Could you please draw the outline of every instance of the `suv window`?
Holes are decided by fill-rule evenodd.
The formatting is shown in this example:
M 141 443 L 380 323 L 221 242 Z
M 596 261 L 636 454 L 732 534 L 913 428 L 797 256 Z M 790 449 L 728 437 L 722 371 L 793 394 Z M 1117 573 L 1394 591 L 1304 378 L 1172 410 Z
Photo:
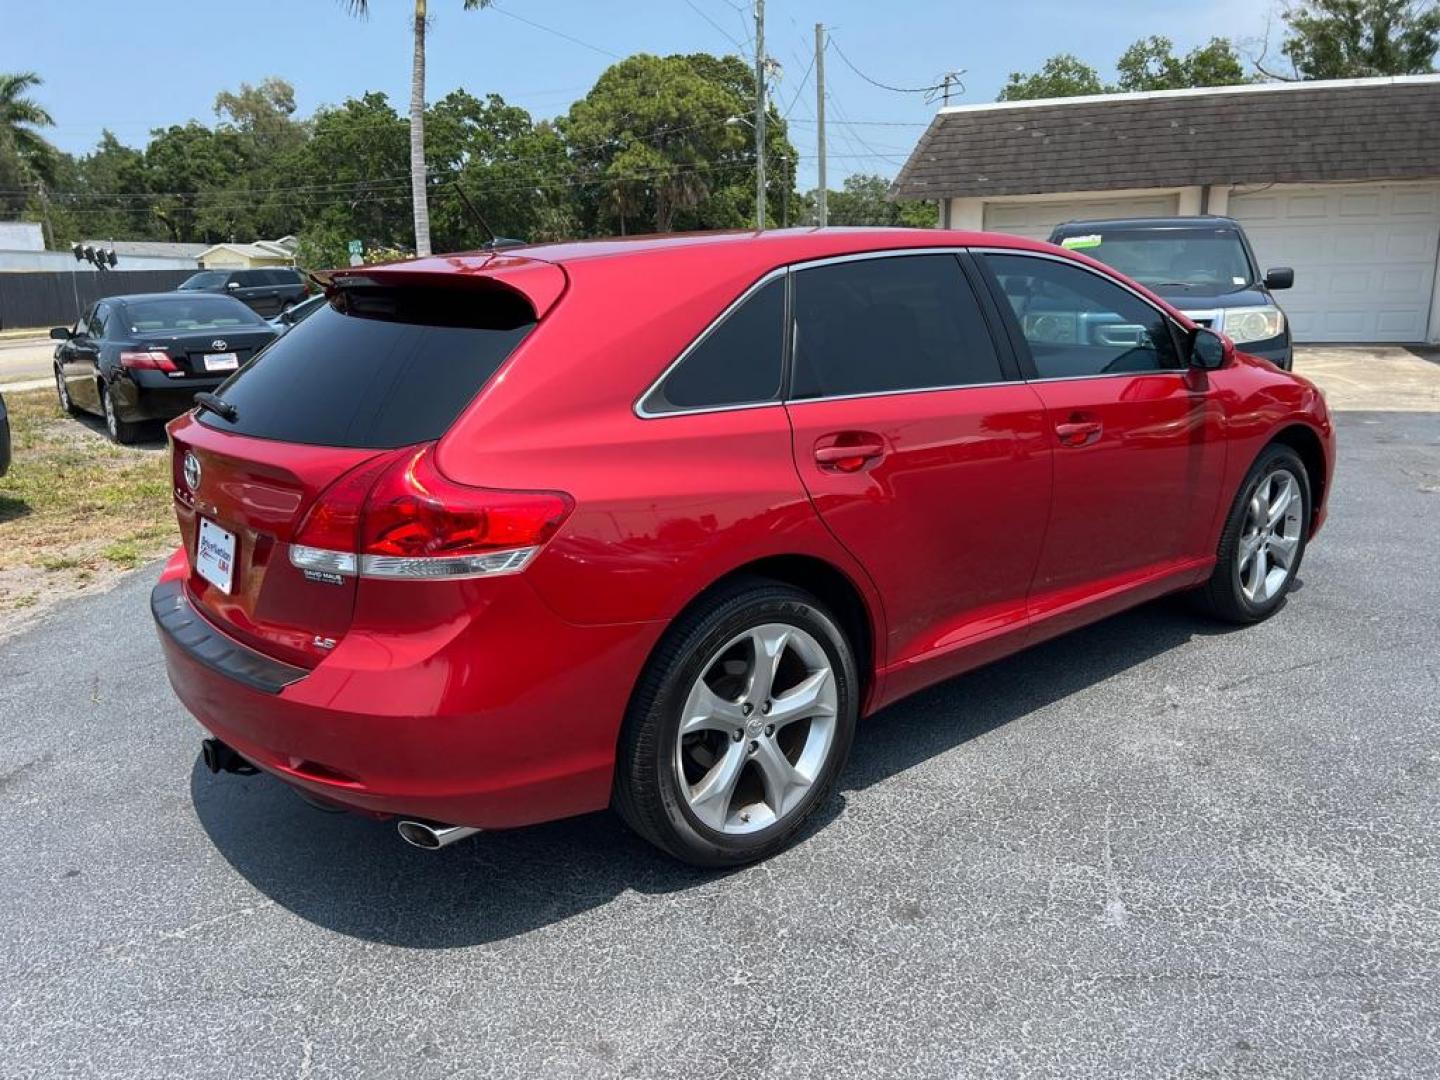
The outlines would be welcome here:
M 194 274 L 180 285 L 178 289 L 183 291 L 216 289 L 224 285 L 228 276 L 228 271 L 210 270 Z
M 344 291 L 257 355 L 216 392 L 237 409 L 233 422 L 207 411 L 199 416 L 205 425 L 256 437 L 304 444 L 382 449 L 438 439 L 535 325 L 533 309 L 519 296 L 498 290 L 456 292 L 452 289 L 371 287 Z
M 267 272 L 259 270 L 243 270 L 235 273 L 233 279 L 242 287 L 254 287 L 266 285 L 270 283 L 267 279 Z
M 300 278 L 297 271 L 284 268 L 279 268 L 263 271 L 266 283 L 271 285 L 290 286 L 300 284 Z
M 1180 368 L 1180 358 L 1167 316 L 1119 285 L 1090 270 L 1053 259 L 1032 256 L 988 254 L 983 257 L 996 276 L 1028 344 L 1038 378 L 1062 378 Z
M 794 299 L 796 347 L 793 369 L 792 398 L 810 398 L 960 386 L 1003 381 L 999 358 L 978 304 L 954 255 L 936 254 L 874 258 L 803 269 L 795 274 Z
M 643 408 L 651 413 L 752 404 L 778 400 L 781 385 L 784 323 L 784 276 L 763 284 L 692 345 L 681 361 L 643 402 Z

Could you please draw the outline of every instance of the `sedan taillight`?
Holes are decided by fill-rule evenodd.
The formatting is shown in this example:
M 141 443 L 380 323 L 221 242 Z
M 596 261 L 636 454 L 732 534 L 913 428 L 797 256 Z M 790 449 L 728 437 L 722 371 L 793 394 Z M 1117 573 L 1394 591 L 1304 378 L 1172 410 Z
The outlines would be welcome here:
M 158 370 L 168 372 L 176 372 L 180 370 L 169 355 L 164 350 L 127 350 L 120 353 L 119 359 L 121 367 L 127 370 Z

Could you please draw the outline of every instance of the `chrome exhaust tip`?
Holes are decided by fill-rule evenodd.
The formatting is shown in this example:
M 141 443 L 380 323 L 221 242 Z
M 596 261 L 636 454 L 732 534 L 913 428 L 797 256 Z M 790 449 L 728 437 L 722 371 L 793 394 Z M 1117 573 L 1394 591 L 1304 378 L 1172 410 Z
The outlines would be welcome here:
M 420 821 L 410 820 L 401 820 L 397 826 L 397 831 L 404 841 L 416 847 L 426 850 L 436 850 L 475 834 L 482 830 L 473 827 L 436 825 Z

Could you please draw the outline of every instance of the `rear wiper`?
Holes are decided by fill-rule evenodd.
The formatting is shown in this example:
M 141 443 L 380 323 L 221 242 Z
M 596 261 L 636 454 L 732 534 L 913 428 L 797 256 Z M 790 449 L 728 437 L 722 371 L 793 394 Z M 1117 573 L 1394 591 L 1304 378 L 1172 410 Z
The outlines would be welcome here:
M 238 412 L 234 405 L 209 392 L 200 392 L 195 394 L 193 400 L 200 409 L 212 412 L 230 422 L 237 420 Z

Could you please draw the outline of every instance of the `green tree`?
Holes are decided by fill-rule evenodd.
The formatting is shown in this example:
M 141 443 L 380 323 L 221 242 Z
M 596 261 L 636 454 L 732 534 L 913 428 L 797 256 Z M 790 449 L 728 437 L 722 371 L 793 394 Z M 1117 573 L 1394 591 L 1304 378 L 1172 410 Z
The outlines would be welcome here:
M 425 45 L 427 25 L 427 0 L 414 0 L 412 73 L 409 121 L 410 163 L 415 243 L 417 254 L 425 256 L 431 253 L 427 188 L 428 172 L 426 164 L 424 127 L 425 113 Z M 369 0 L 347 0 L 350 12 L 361 17 L 369 16 Z M 492 0 L 463 0 L 463 8 L 468 11 L 490 6 Z
M 535 124 L 528 112 L 492 94 L 483 100 L 457 89 L 428 109 L 426 124 L 427 160 L 437 169 L 455 179 L 433 191 L 432 232 L 440 250 L 456 250 L 477 246 L 488 239 L 471 219 L 453 185 L 458 184 L 496 235 L 531 240 L 572 235 L 575 222 L 570 207 L 574 168 L 558 130 L 550 123 Z
M 638 220 L 657 231 L 739 227 L 753 220 L 753 193 L 747 201 L 742 191 L 754 181 L 753 131 L 747 120 L 754 93 L 753 75 L 737 57 L 636 55 L 607 68 L 586 97 L 574 104 L 560 125 L 577 168 L 582 219 L 597 232 L 629 232 Z M 798 158 L 789 141 L 785 124 L 772 105 L 767 125 L 767 217 L 783 218 Z
M 144 153 L 144 167 L 148 190 L 152 193 L 149 209 L 164 227 L 167 239 L 177 242 L 213 242 L 232 238 L 224 214 L 215 212 L 228 207 L 220 191 L 246 168 L 246 157 L 237 133 L 227 130 L 213 130 L 194 120 L 154 131 Z
M 1239 84 L 1249 81 L 1238 53 L 1230 42 L 1221 38 L 1212 38 L 1206 45 L 1195 48 L 1183 57 L 1175 56 L 1173 43 L 1168 37 L 1152 36 L 1133 43 L 1117 61 L 1117 88 L 1122 91 L 1150 91 Z
M 33 72 L 0 74 L 0 146 L 12 152 L 19 163 L 33 176 L 43 180 L 51 178 L 56 150 L 36 129 L 53 126 L 53 117 L 27 92 L 43 84 L 43 80 Z
M 343 102 L 340 106 L 318 110 L 312 121 L 312 135 L 301 149 L 280 161 L 269 205 L 300 227 L 286 230 L 301 237 L 301 263 L 312 266 L 345 265 L 347 240 L 360 239 L 369 247 L 409 249 L 413 239 L 413 217 L 407 211 L 408 126 L 382 93 L 373 92 Z
M 284 79 L 272 76 L 265 79 L 256 87 L 242 82 L 237 91 L 221 91 L 215 98 L 214 111 L 222 128 L 231 128 L 241 134 L 248 154 L 254 162 L 260 163 L 296 146 L 306 137 L 306 126 L 295 120 L 296 104 L 294 87 Z
M 96 238 L 161 239 L 166 236 L 164 228 L 151 212 L 148 194 L 150 178 L 146 171 L 143 151 L 122 144 L 112 132 L 104 130 L 94 151 L 73 163 L 73 178 L 56 186 L 66 194 L 55 196 L 52 202 L 56 216 L 56 238 L 74 241 Z
M 841 191 L 830 191 L 827 195 L 827 224 L 839 226 L 888 226 L 935 227 L 938 221 L 934 203 L 916 201 L 898 202 L 888 198 L 892 182 L 881 176 L 873 174 L 856 174 L 846 178 Z M 814 192 L 806 197 L 810 205 L 815 204 Z
M 1293 66 L 1296 78 L 1308 80 L 1431 73 L 1440 43 L 1440 5 L 1431 0 L 1302 0 L 1282 13 L 1289 33 L 1281 48 Z
M 53 126 L 51 115 L 28 93 L 44 81 L 34 72 L 0 74 L 0 209 L 6 217 L 13 217 L 24 211 L 29 200 L 25 194 L 12 194 L 34 186 L 41 200 L 40 184 L 54 185 L 59 153 L 36 129 Z
M 1031 73 L 1012 72 L 998 99 L 1004 101 L 1092 95 L 1106 92 L 1097 70 L 1071 54 L 1060 54 L 1047 59 L 1039 72 Z

